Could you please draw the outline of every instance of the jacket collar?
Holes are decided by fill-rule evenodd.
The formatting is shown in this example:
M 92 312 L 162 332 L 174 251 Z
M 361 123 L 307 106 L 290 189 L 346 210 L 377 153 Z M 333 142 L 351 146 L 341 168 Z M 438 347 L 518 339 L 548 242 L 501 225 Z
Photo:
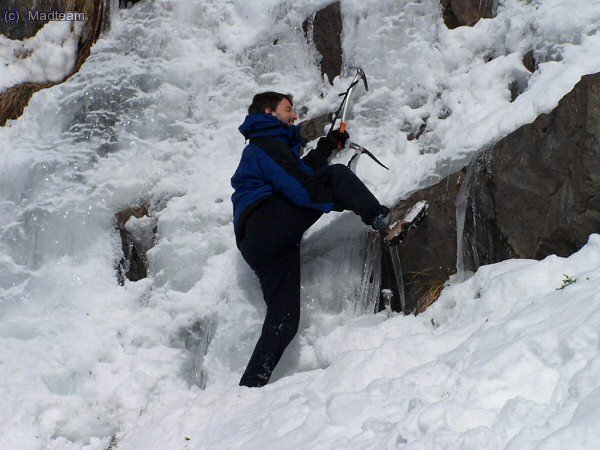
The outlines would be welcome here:
M 299 128 L 294 125 L 285 125 L 273 115 L 269 114 L 253 114 L 246 116 L 243 124 L 239 128 L 240 133 L 247 139 L 262 136 L 273 136 L 284 142 L 288 146 L 293 147 L 300 146 Z

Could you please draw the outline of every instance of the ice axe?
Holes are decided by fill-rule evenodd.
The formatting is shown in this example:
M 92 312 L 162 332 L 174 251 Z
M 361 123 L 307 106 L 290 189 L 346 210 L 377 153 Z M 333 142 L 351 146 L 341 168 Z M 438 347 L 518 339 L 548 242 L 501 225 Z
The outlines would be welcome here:
M 369 90 L 365 72 L 359 67 L 350 69 L 356 69 L 357 73 L 348 88 L 344 93 L 338 94 L 343 97 L 342 101 L 335 115 L 330 128 L 329 133 L 334 129 L 335 123 L 339 117 L 341 111 L 342 115 L 341 120 L 339 128 L 341 132 L 346 131 L 347 121 L 348 102 L 351 95 L 355 87 L 359 82 L 362 78 L 364 84 L 365 90 Z
M 369 91 L 366 75 L 362 68 L 358 67 L 353 67 L 357 72 L 354 78 L 345 92 L 338 95 L 343 97 L 342 101 L 332 121 L 329 131 L 330 134 L 333 129 L 335 124 L 341 113 L 341 119 L 339 128 L 340 132 L 346 131 L 347 123 L 347 116 L 349 99 L 356 85 L 362 80 L 366 91 Z M 348 163 L 348 167 L 354 171 L 359 157 L 363 152 L 371 158 L 377 163 L 388 170 L 390 170 L 383 164 L 367 149 L 351 141 L 348 146 L 356 151 Z M 340 144 L 339 150 L 342 149 Z

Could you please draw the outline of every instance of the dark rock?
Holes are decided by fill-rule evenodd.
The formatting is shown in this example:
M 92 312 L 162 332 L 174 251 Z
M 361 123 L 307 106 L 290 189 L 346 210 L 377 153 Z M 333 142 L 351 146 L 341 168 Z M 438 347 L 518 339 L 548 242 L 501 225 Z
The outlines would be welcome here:
M 426 118 L 420 126 L 418 130 L 414 130 L 410 132 L 407 136 L 407 140 L 411 141 L 414 140 L 418 139 L 422 136 L 426 129 L 427 125 L 427 120 Z
M 304 37 L 306 38 L 308 43 L 310 43 L 309 35 L 309 31 L 311 27 L 312 23 L 312 18 L 310 19 L 305 19 L 302 24 L 302 28 L 304 33 Z
M 314 18 L 305 20 L 302 26 L 307 39 L 312 24 L 312 39 L 317 50 L 322 55 L 321 64 L 321 75 L 326 74 L 330 83 L 333 83 L 333 79 L 341 74 L 342 64 L 342 49 L 341 40 L 342 26 L 340 2 L 338 1 L 320 10 L 315 14 Z
M 531 50 L 524 55 L 522 59 L 522 62 L 525 67 L 529 72 L 534 73 L 537 68 L 537 63 L 534 56 L 533 50 Z
M 511 95 L 510 102 L 514 102 L 516 99 L 522 92 L 517 81 L 513 81 L 509 84 L 509 88 Z
M 482 18 L 491 18 L 495 16 L 495 9 L 494 0 L 441 0 L 441 4 L 443 8 L 443 16 L 446 26 L 451 29 L 457 28 L 459 26 L 472 26 Z
M 154 244 L 156 232 L 156 220 L 149 218 L 149 209 L 148 205 L 142 205 L 135 208 L 129 208 L 120 212 L 115 215 L 115 226 L 119 232 L 121 239 L 123 256 L 118 264 L 118 278 L 119 284 L 123 285 L 125 278 L 131 281 L 138 281 L 147 277 L 147 264 L 146 253 Z M 140 219 L 147 218 L 140 224 L 133 225 L 130 221 L 131 218 Z
M 313 140 L 318 138 L 324 135 L 324 129 L 326 125 L 331 123 L 333 117 L 333 113 L 327 113 L 305 121 L 304 121 L 299 124 L 300 128 L 300 135 L 303 145 L 305 145 Z
M 392 248 L 390 252 L 398 252 L 402 268 L 402 275 L 406 305 L 405 314 L 417 310 L 418 305 L 424 301 L 427 293 L 439 285 L 439 279 L 446 281 L 449 274 L 455 272 L 456 262 L 456 213 L 455 202 L 467 170 L 463 170 L 448 177 L 430 188 L 417 192 L 406 200 L 399 203 L 395 208 L 400 216 L 417 201 L 425 199 L 429 202 L 429 212 L 427 217 L 421 225 L 412 232 L 409 237 L 400 245 Z M 394 278 L 390 276 L 384 272 L 381 279 Z
M 108 18 L 108 1 L 98 0 L 30 0 L 24 1 L 18 0 L 19 11 L 26 11 L 32 9 L 51 11 L 74 11 L 83 13 L 85 20 L 79 42 L 76 62 L 70 73 L 62 80 L 58 82 L 34 83 L 24 83 L 10 88 L 0 94 L 0 126 L 5 125 L 6 121 L 18 118 L 23 112 L 33 94 L 38 91 L 64 81 L 69 78 L 78 71 L 89 55 L 91 47 L 98 37 L 103 29 L 107 28 Z M 11 38 L 17 38 L 18 35 L 22 39 L 33 36 L 41 27 L 21 24 L 16 28 L 11 28 L 12 24 L 7 24 L 1 19 L 0 24 L 0 32 Z M 13 8 L 17 2 L 13 0 L 0 0 L 0 7 Z
M 36 15 L 37 20 L 30 20 L 29 11 L 33 14 L 37 13 L 60 12 L 78 12 L 83 13 L 87 20 L 94 9 L 102 10 L 105 9 L 103 0 L 0 0 L 0 11 L 2 15 L 0 22 L 0 34 L 1 34 L 11 39 L 22 40 L 33 36 L 49 21 L 45 20 L 41 20 L 41 16 Z M 8 19 L 7 12 L 13 13 L 12 19 Z M 17 17 L 13 14 L 18 13 Z
M 491 147 L 481 152 L 468 167 L 415 194 L 398 204 L 396 210 L 406 209 L 418 200 L 426 199 L 430 202 L 429 217 L 396 250 L 400 255 L 407 307 L 405 312 L 419 311 L 431 300 L 426 296 L 456 271 L 458 258 L 460 269 L 475 271 L 479 266 L 513 258 L 543 258 L 551 254 L 567 256 L 580 249 L 587 241 L 590 234 L 600 231 L 600 74 L 584 76 L 570 93 L 565 96 L 552 113 L 540 115 L 533 123 L 521 127 Z M 458 253 L 463 257 L 457 258 L 457 225 L 465 224 Z
M 125 9 L 130 8 L 135 4 L 141 1 L 142 0 L 119 0 L 119 9 Z
M 64 11 L 64 5 L 65 1 L 53 0 L 0 0 L 0 12 L 2 16 L 0 19 L 0 34 L 12 39 L 21 40 L 34 36 L 48 21 L 36 21 L 26 20 L 28 11 L 41 11 L 45 12 L 55 10 L 60 11 Z M 8 19 L 9 11 L 14 18 Z

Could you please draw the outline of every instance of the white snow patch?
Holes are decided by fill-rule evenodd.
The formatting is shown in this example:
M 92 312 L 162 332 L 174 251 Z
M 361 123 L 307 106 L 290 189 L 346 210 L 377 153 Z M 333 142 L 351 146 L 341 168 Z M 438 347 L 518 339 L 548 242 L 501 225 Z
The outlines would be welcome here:
M 0 92 L 15 85 L 27 82 L 41 83 L 50 81 L 54 82 L 60 81 L 70 73 L 76 61 L 79 38 L 83 25 L 80 21 L 51 21 L 44 25 L 33 37 L 22 40 L 12 40 L 0 34 Z

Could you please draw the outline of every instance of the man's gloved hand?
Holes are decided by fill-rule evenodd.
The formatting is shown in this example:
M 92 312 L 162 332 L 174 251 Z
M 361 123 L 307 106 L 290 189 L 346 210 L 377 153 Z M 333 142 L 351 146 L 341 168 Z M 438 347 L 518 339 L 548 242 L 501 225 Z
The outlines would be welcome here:
M 349 138 L 349 135 L 347 131 L 341 132 L 339 128 L 330 132 L 326 137 L 326 138 L 335 148 L 340 149 L 344 148 Z

